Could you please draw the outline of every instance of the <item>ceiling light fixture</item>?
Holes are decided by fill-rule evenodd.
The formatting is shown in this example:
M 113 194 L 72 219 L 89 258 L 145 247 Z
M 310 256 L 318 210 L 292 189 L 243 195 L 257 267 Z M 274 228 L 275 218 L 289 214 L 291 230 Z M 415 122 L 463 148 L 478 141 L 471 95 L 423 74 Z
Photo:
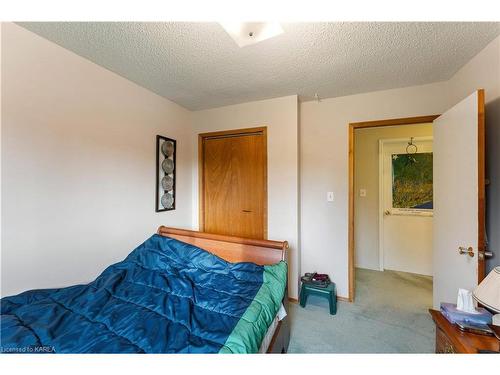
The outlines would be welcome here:
M 276 22 L 249 22 L 245 23 L 237 22 L 221 22 L 220 24 L 238 45 L 240 47 L 251 45 L 276 36 L 281 34 L 284 32 L 280 24 Z

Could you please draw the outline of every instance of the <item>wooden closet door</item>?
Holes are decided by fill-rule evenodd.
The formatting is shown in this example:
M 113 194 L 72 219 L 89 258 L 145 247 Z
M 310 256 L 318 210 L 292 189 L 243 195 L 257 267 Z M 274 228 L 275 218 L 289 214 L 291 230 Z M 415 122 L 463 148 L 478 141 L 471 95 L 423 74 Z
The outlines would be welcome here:
M 267 164 L 265 131 L 260 131 L 251 133 L 215 135 L 204 135 L 202 139 L 202 149 L 203 153 L 202 162 L 202 202 L 202 228 L 204 232 L 260 239 L 266 238 L 267 202 Z

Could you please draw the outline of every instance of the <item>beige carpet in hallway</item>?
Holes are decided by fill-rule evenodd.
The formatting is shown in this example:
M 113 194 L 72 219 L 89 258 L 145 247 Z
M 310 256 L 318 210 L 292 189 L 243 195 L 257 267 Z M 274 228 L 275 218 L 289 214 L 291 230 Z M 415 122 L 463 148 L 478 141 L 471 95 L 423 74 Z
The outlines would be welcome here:
M 289 353 L 432 353 L 434 349 L 434 325 L 427 310 L 432 306 L 432 278 L 430 277 L 395 271 L 377 271 L 362 269 L 356 269 L 356 298 L 354 303 L 339 302 L 337 316 L 328 315 L 328 300 L 310 296 L 306 308 L 302 308 L 297 304 L 289 304 L 289 314 L 291 318 L 291 337 Z

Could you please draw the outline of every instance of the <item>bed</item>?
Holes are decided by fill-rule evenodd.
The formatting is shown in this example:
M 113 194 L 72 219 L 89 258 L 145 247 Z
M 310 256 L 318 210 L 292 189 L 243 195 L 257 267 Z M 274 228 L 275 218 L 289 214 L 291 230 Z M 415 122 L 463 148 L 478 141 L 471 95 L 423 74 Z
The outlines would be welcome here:
M 288 320 L 283 312 L 287 307 L 287 284 L 286 241 L 257 240 L 211 234 L 161 226 L 157 232 L 134 250 L 121 262 L 111 265 L 91 283 L 56 289 L 33 290 L 1 299 L 1 351 L 5 353 L 246 353 L 286 353 L 290 336 Z

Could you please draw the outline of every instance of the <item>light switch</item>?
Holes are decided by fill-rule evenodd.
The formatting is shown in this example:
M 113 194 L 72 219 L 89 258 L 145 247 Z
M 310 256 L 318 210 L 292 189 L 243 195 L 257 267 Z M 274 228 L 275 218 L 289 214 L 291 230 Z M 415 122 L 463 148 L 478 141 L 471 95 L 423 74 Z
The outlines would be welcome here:
M 334 193 L 332 192 L 327 192 L 327 201 L 329 202 L 333 202 L 334 200 Z
M 367 194 L 366 189 L 360 189 L 359 192 L 359 196 L 362 197 L 366 197 Z

